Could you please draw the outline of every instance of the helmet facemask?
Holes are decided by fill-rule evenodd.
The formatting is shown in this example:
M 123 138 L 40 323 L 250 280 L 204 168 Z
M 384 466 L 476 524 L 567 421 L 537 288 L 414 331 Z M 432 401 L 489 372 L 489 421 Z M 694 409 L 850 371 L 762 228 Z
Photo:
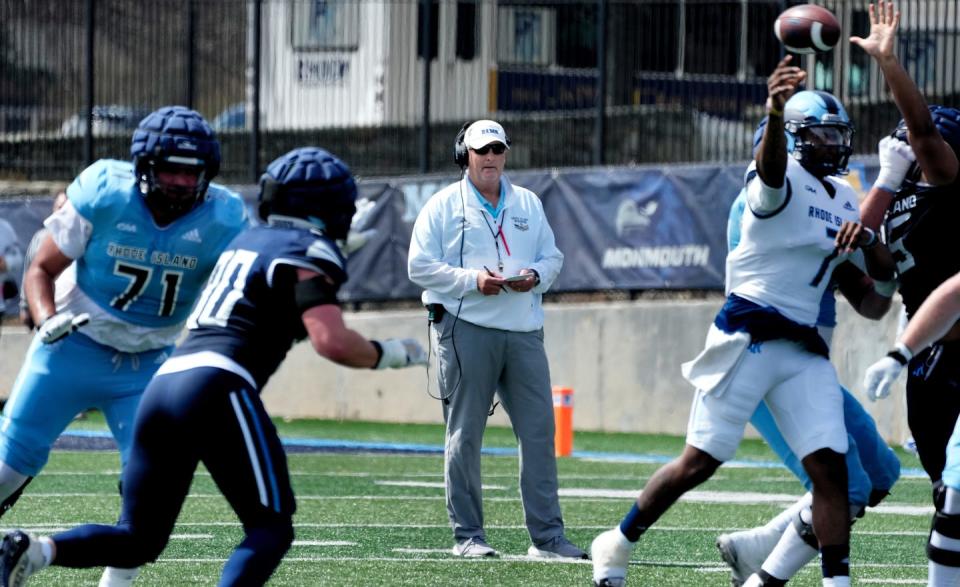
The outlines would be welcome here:
M 139 188 L 151 210 L 159 214 L 168 223 L 191 212 L 202 199 L 209 184 L 206 174 L 206 166 L 203 160 L 192 158 L 170 156 L 164 159 L 151 158 L 143 161 L 137 170 Z
M 843 175 L 847 173 L 847 165 L 853 150 L 851 145 L 853 129 L 849 123 L 839 120 L 835 122 L 807 123 L 786 122 L 786 130 L 794 137 L 793 155 L 808 172 L 820 179 L 830 175 Z

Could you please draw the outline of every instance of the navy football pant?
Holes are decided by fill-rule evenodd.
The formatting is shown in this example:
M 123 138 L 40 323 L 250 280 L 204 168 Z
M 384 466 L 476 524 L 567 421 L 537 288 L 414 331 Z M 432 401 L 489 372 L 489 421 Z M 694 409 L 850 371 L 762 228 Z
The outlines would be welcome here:
M 960 341 L 934 345 L 915 356 L 908 365 L 907 395 L 908 423 L 914 438 L 922 465 L 933 482 L 940 480 L 945 464 L 948 441 L 953 433 L 960 410 Z
M 156 559 L 166 545 L 191 484 L 198 462 L 202 462 L 240 519 L 246 536 L 227 562 L 219 585 L 262 585 L 268 580 L 293 541 L 292 517 L 295 507 L 284 450 L 256 392 L 242 377 L 217 368 L 203 367 L 156 376 L 146 389 L 137 412 L 131 456 L 122 474 L 122 515 L 116 526 L 87 525 L 53 536 L 57 549 L 54 564 L 69 567 L 101 567 L 133 568 Z

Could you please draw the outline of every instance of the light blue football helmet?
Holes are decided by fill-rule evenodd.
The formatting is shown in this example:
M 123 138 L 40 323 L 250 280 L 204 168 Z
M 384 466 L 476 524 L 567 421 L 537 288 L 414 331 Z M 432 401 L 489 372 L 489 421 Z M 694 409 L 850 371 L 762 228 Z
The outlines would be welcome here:
M 831 94 L 823 91 L 800 91 L 793 95 L 784 105 L 784 124 L 787 137 L 787 149 L 809 173 L 821 178 L 830 175 L 842 175 L 847 173 L 847 165 L 852 152 L 851 144 L 854 128 L 846 111 L 838 99 Z

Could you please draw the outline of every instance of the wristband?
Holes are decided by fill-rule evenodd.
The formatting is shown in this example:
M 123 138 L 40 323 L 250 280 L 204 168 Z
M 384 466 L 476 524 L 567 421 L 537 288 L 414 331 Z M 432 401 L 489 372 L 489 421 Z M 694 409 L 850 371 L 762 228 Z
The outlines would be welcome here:
M 380 342 L 373 340 L 369 340 L 374 347 L 376 351 L 377 355 L 376 360 L 374 364 L 370 369 L 376 369 L 380 362 L 383 356 L 383 348 Z
M 861 228 L 870 236 L 867 242 L 861 245 L 862 249 L 872 248 L 876 246 L 879 242 L 876 231 L 873 230 L 865 226 Z
M 883 297 L 889 298 L 893 296 L 898 286 L 896 278 L 888 281 L 874 281 L 874 289 L 877 294 Z
M 902 365 L 907 365 L 914 355 L 907 346 L 901 342 L 897 342 L 894 349 L 890 351 L 887 355 L 895 360 Z

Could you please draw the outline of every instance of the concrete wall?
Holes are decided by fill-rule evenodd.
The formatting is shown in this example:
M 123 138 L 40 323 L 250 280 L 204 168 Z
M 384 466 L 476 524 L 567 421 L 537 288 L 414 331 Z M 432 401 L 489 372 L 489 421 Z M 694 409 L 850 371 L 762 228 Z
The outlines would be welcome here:
M 672 301 L 668 300 L 581 304 L 551 304 L 546 307 L 546 344 L 554 383 L 575 389 L 574 429 L 684 434 L 693 389 L 680 376 L 680 365 L 700 352 L 707 328 L 721 304 L 721 299 L 706 301 Z M 263 393 L 270 413 L 280 416 L 411 422 L 442 422 L 440 404 L 427 396 L 427 375 L 424 369 L 376 371 L 343 369 L 315 355 L 308 343 L 296 346 Z M 907 436 L 902 377 L 890 398 L 874 405 L 864 400 L 860 389 L 864 369 L 889 349 L 895 335 L 898 307 L 882 322 L 871 322 L 858 317 L 844 301 L 838 304 L 841 321 L 833 340 L 833 357 L 842 382 L 865 402 L 887 440 L 899 443 Z M 428 337 L 424 311 L 365 312 L 347 315 L 348 324 L 369 337 L 412 336 L 425 342 Z M 8 394 L 30 338 L 20 327 L 7 325 L 0 340 L 0 395 Z M 490 423 L 507 424 L 505 413 L 500 407 Z M 430 371 L 430 392 L 436 396 L 435 371 Z

